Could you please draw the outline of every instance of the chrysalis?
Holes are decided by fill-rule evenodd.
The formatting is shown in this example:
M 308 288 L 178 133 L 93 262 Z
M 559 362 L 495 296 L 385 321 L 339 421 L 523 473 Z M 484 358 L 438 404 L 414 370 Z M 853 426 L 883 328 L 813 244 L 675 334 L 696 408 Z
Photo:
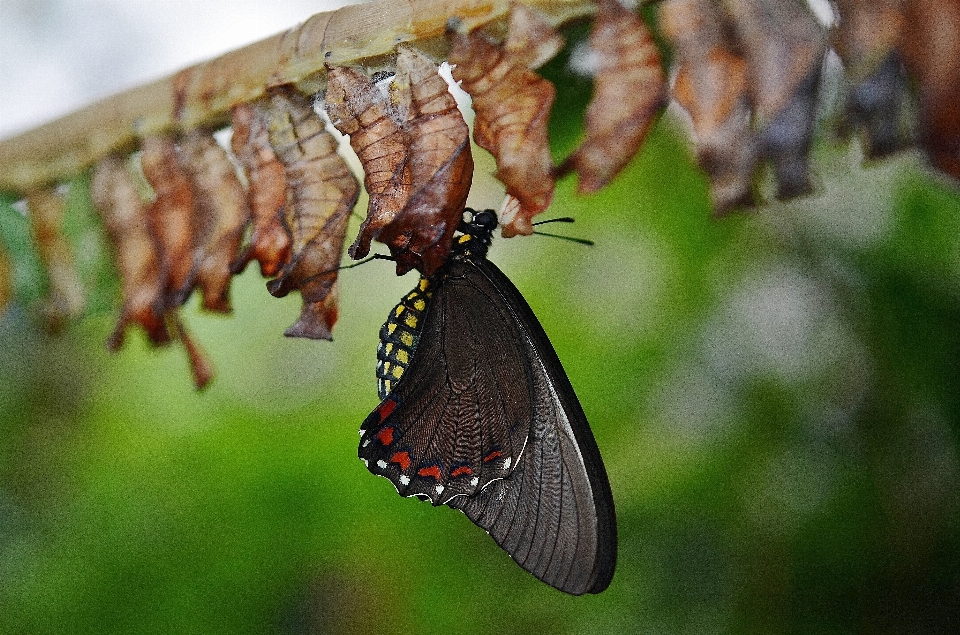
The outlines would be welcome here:
M 389 105 L 368 88 L 352 94 L 350 85 L 364 85 L 355 72 L 341 72 L 331 68 L 331 86 L 327 98 L 328 113 L 338 129 L 382 145 L 386 161 L 364 166 L 369 190 L 373 173 L 375 187 L 388 192 L 392 181 L 400 185 L 395 199 L 375 204 L 375 192 L 371 190 L 371 206 L 350 255 L 355 258 L 365 256 L 373 239 L 386 244 L 396 260 L 398 275 L 415 268 L 427 272 L 435 271 L 445 260 L 471 184 L 473 164 L 469 141 L 469 130 L 437 67 L 421 53 L 407 47 L 401 47 Z M 353 146 L 365 143 L 351 137 Z
M 122 286 L 123 304 L 119 321 L 106 346 L 113 352 L 122 345 L 126 328 L 131 323 L 140 324 L 153 344 L 162 344 L 171 340 L 163 319 L 163 285 L 160 273 L 160 262 L 157 242 L 151 232 L 144 204 L 122 158 L 111 156 L 101 161 L 94 170 L 90 188 L 93 202 L 101 214 L 113 247 Z
M 153 234 L 159 243 L 161 267 L 167 307 L 178 306 L 186 297 L 192 284 L 193 260 L 193 234 L 194 216 L 197 212 L 191 178 L 179 163 L 174 141 L 167 137 L 151 136 L 142 140 L 141 165 L 145 178 L 154 190 L 154 200 L 149 204 L 147 212 Z
M 389 244 L 399 247 L 396 253 L 398 274 L 416 268 L 429 275 L 445 262 L 454 232 L 459 222 L 472 181 L 473 165 L 469 139 L 469 129 L 444 79 L 439 75 L 437 66 L 417 50 L 402 46 L 398 52 L 396 81 L 402 86 L 410 85 L 409 114 L 404 127 L 410 153 L 412 186 L 411 194 L 399 220 L 400 227 L 391 228 L 386 237 Z M 416 227 L 402 227 L 407 222 Z
M 674 47 L 678 66 L 672 93 L 679 104 L 690 115 L 698 160 L 710 178 L 714 212 L 721 214 L 738 207 L 748 207 L 754 204 L 752 181 L 757 159 L 756 139 L 751 128 L 751 111 L 747 87 L 748 79 L 746 62 L 735 51 L 725 32 L 722 14 L 707 0 L 667 0 L 659 6 L 659 21 L 662 31 Z
M 578 190 L 582 193 L 595 192 L 607 184 L 620 172 L 639 150 L 655 117 L 665 103 L 665 79 L 657 46 L 643 20 L 616 0 L 597 0 L 598 11 L 589 39 L 589 62 L 594 78 L 594 94 L 586 114 L 586 137 L 582 144 L 559 168 L 561 175 L 574 170 L 579 175 Z
M 563 40 L 537 15 L 522 5 L 516 4 L 511 7 L 507 39 L 502 45 L 496 45 L 479 30 L 469 34 L 451 33 L 452 46 L 449 56 L 453 76 L 471 96 L 474 112 L 474 141 L 493 154 L 497 163 L 496 177 L 505 184 L 507 195 L 516 200 L 511 217 L 501 219 L 504 236 L 533 233 L 531 218 L 546 209 L 552 200 L 554 188 L 553 163 L 549 147 L 548 124 L 555 93 L 554 85 L 531 70 L 553 57 L 562 46 Z
M 369 196 L 368 211 L 355 243 L 350 248 L 351 257 L 358 259 L 368 255 L 371 240 L 380 240 L 380 233 L 394 221 L 407 204 L 412 186 L 409 151 L 402 120 L 396 108 L 366 75 L 349 67 L 328 68 L 328 85 L 324 106 L 333 124 L 340 132 L 349 136 L 351 146 L 357 154 L 364 171 L 364 184 Z
M 231 276 L 230 265 L 237 259 L 245 228 L 250 219 L 250 211 L 243 188 L 228 156 L 209 131 L 195 130 L 187 135 L 180 144 L 180 162 L 191 176 L 196 200 L 195 221 L 193 225 L 195 280 L 203 295 L 203 307 L 208 310 L 223 313 L 230 312 L 229 291 Z
M 842 17 L 834 36 L 834 47 L 844 64 L 846 77 L 849 85 L 840 133 L 844 138 L 857 128 L 862 129 L 866 158 L 880 158 L 907 146 L 910 140 L 906 125 L 907 79 L 900 52 L 896 50 L 905 26 L 902 0 L 836 0 L 837 9 Z
M 324 123 L 314 111 L 310 100 L 296 93 L 274 94 L 270 100 L 269 140 L 285 170 L 288 193 L 285 215 L 287 227 L 292 235 L 292 256 L 276 279 L 267 284 L 270 293 L 281 298 L 293 290 L 300 290 L 304 306 L 299 320 L 284 333 L 289 336 L 331 340 L 331 330 L 337 318 L 336 296 L 331 294 L 337 275 L 349 215 L 359 195 L 359 185 L 345 162 L 337 153 L 337 140 L 325 130 Z
M 927 153 L 933 165 L 956 179 L 960 179 L 960 81 L 960 0 L 914 0 L 906 4 L 906 30 L 902 46 L 906 64 L 916 80 L 919 100 L 919 142 Z
M 67 320 L 78 317 L 82 314 L 85 303 L 84 292 L 77 272 L 73 251 L 64 234 L 65 199 L 53 189 L 40 189 L 27 194 L 28 215 L 35 243 L 42 263 L 48 274 L 49 288 L 46 303 L 43 311 L 50 329 L 57 332 Z
M 233 135 L 231 141 L 233 153 L 245 170 L 248 183 L 248 200 L 252 214 L 252 231 L 249 244 L 230 269 L 235 273 L 242 271 L 250 260 L 258 260 L 263 277 L 274 277 L 290 258 L 291 238 L 284 224 L 283 210 L 286 200 L 287 185 L 283 164 L 279 161 L 269 143 L 266 116 L 258 107 L 251 104 L 240 104 L 232 110 Z
M 811 192 L 813 188 L 808 174 L 807 157 L 811 145 L 816 109 L 816 99 L 822 61 L 826 48 L 826 37 L 823 27 L 809 9 L 806 0 L 724 0 L 723 5 L 729 16 L 748 67 L 749 79 L 748 84 L 755 113 L 760 125 L 759 143 L 762 155 L 772 161 L 778 185 L 778 198 L 789 198 Z

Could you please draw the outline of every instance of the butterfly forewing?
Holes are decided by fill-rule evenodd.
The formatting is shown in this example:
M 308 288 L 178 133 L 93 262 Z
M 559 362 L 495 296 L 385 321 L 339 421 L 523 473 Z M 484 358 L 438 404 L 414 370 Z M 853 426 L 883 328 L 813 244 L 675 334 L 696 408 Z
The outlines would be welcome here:
M 526 303 L 507 278 L 488 260 L 479 265 L 485 278 L 504 293 L 504 301 L 516 314 L 524 332 L 523 336 L 534 380 L 529 398 L 534 407 L 530 436 L 521 461 L 509 478 L 495 482 L 474 497 L 454 499 L 447 504 L 464 512 L 473 522 L 482 527 L 524 568 L 546 583 L 572 594 L 596 593 L 606 589 L 612 577 L 616 558 L 616 527 L 612 496 L 599 452 L 582 410 L 548 339 Z

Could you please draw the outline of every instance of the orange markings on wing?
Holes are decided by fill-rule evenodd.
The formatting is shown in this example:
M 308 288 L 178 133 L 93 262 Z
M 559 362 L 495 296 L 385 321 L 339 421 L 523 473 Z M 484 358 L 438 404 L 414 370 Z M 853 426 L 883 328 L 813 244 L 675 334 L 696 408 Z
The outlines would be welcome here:
M 439 465 L 432 465 L 427 467 L 421 468 L 417 471 L 418 476 L 425 477 L 431 477 L 439 481 L 441 477 L 441 471 Z
M 385 446 L 392 445 L 394 438 L 393 434 L 394 432 L 394 427 L 386 427 L 376 434 L 376 438 Z
M 501 456 L 501 452 L 498 450 L 494 450 L 487 455 L 482 458 L 483 462 L 489 462 Z
M 379 417 L 381 422 L 383 422 L 393 412 L 397 405 L 396 401 L 392 399 L 388 399 L 381 404 L 378 408 Z
M 397 452 L 392 455 L 390 459 L 390 463 L 397 463 L 400 467 L 403 472 L 408 469 L 411 463 L 411 459 L 409 453 L 405 451 Z
M 451 477 L 456 477 L 466 475 L 472 475 L 473 473 L 472 469 L 467 466 L 461 466 L 454 469 L 451 474 Z

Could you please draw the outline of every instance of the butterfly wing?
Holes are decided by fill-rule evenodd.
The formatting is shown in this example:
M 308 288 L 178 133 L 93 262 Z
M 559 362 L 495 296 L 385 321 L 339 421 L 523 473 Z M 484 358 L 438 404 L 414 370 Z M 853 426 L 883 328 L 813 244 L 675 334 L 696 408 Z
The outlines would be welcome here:
M 499 293 L 520 326 L 532 377 L 531 396 L 534 411 L 527 447 L 519 464 L 509 477 L 492 483 L 475 496 L 452 499 L 448 504 L 464 512 L 474 523 L 483 528 L 525 569 L 547 584 L 571 594 L 598 593 L 607 588 L 615 568 L 617 544 L 615 511 L 609 484 L 599 451 L 582 409 L 550 342 L 529 306 L 509 280 L 492 262 L 484 261 L 479 266 L 484 277 Z
M 506 307 L 492 300 L 488 286 L 470 283 L 477 278 L 475 265 L 467 262 L 452 262 L 446 277 L 437 285 L 424 315 L 415 354 L 404 374 L 378 408 L 362 423 L 359 455 L 371 471 L 392 481 L 401 495 L 425 497 L 438 506 L 456 497 L 472 496 L 494 480 L 507 477 L 517 465 L 527 439 L 533 409 L 527 397 L 532 380 L 519 330 Z
M 521 566 L 546 583 L 571 594 L 603 591 L 611 581 L 616 557 L 616 529 L 613 502 L 602 460 L 583 412 L 553 348 L 531 309 L 510 281 L 489 260 L 452 262 L 425 313 L 415 356 L 395 388 L 362 425 L 360 455 L 372 472 L 389 478 L 403 496 L 415 495 L 462 510 L 473 522 L 487 531 Z

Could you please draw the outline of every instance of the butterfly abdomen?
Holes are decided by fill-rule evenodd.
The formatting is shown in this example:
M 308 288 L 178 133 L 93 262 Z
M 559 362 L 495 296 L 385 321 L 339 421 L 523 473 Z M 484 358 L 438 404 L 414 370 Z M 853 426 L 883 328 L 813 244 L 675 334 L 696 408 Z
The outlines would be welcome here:
M 410 364 L 414 354 L 422 327 L 424 313 L 432 293 L 428 279 L 422 277 L 416 287 L 400 301 L 392 311 L 380 330 L 380 342 L 377 353 L 377 372 L 379 399 L 384 400 Z

